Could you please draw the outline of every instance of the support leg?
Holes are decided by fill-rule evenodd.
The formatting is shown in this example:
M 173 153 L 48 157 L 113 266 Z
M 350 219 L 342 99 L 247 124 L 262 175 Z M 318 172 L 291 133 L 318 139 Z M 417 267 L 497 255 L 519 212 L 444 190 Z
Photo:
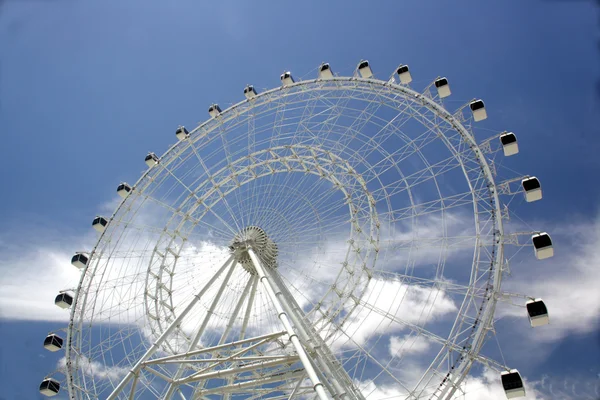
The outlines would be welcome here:
M 223 265 L 192 300 L 190 302 L 186 308 L 179 314 L 171 324 L 131 369 L 119 384 L 107 398 L 107 400 L 114 400 L 117 396 L 134 376 L 139 373 L 143 363 L 147 360 L 158 350 L 160 346 L 178 325 L 179 326 L 183 319 L 191 310 L 210 287 L 234 259 L 234 255 L 231 255 Z
M 323 384 L 320 380 L 305 350 L 291 324 L 286 313 L 283 308 L 269 281 L 261 262 L 250 247 L 247 251 L 253 263 L 258 276 L 270 299 L 274 305 L 278 314 L 278 317 L 288 334 L 288 339 L 294 347 L 302 363 L 307 374 L 313 385 L 313 388 L 320 400 L 327 400 L 328 397 L 324 389 Z

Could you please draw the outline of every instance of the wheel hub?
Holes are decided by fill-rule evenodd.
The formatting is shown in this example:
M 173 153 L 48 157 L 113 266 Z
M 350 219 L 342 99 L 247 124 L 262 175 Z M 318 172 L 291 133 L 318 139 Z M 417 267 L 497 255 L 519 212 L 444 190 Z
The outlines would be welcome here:
M 246 271 L 252 274 L 256 274 L 253 263 L 248 253 L 248 249 L 251 248 L 259 258 L 265 267 L 277 268 L 277 263 L 278 247 L 268 236 L 262 228 L 255 226 L 248 226 L 235 235 L 229 247 L 232 254 L 238 252 L 238 261 Z

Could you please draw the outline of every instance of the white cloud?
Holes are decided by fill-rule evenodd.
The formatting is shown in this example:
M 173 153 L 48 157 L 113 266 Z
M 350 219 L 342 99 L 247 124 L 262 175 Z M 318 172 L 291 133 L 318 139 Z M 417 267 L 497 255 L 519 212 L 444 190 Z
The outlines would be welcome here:
M 416 335 L 404 335 L 403 337 L 393 336 L 390 337 L 389 350 L 391 356 L 401 356 L 407 354 L 417 354 L 425 352 L 430 348 L 430 343 L 425 337 Z
M 30 248 L 8 255 L 4 254 L 2 277 L 0 279 L 0 319 L 60 321 L 69 321 L 69 310 L 60 309 L 54 304 L 54 300 L 60 290 L 76 287 L 81 272 L 70 264 L 71 255 L 56 249 L 43 247 L 38 249 Z
M 122 378 L 128 373 L 129 369 L 127 368 L 115 366 L 107 366 L 97 361 L 90 361 L 86 356 L 79 356 L 78 361 L 80 370 L 87 376 L 97 379 L 119 380 Z M 58 369 L 64 369 L 66 366 L 66 358 L 62 357 L 58 362 Z
M 436 267 L 440 261 L 463 256 L 472 257 L 472 248 L 475 242 L 475 223 L 472 216 L 465 213 L 456 213 L 447 212 L 430 214 L 416 218 L 414 222 L 408 221 L 400 221 L 389 227 L 386 221 L 382 221 L 382 227 L 380 233 L 380 239 L 383 247 L 388 249 L 379 261 L 377 268 L 387 270 L 401 270 L 408 266 L 415 268 L 430 266 Z M 459 246 L 449 246 L 440 239 L 464 237 L 466 241 Z
M 546 376 L 542 377 L 539 387 L 547 396 L 553 400 L 598 400 L 600 397 L 600 374 L 594 377 L 581 377 L 563 376 L 559 377 L 553 376 Z
M 549 308 L 552 324 L 536 329 L 536 340 L 555 341 L 571 333 L 584 333 L 594 330 L 600 314 L 600 273 L 600 219 L 589 223 L 582 223 L 565 228 L 574 244 L 565 244 L 564 234 L 553 233 L 556 257 L 543 261 L 532 260 L 529 270 L 512 265 L 514 279 L 507 280 L 503 286 L 507 291 L 520 292 L 543 298 Z M 1 260 L 5 270 L 0 280 L 3 290 L 0 294 L 0 318 L 35 320 L 68 320 L 68 310 L 59 309 L 52 303 L 58 290 L 76 286 L 80 272 L 69 263 L 72 253 L 62 250 L 62 245 L 10 248 L 10 240 L 2 238 Z M 399 281 L 375 278 L 370 281 L 363 299 L 373 307 L 381 309 L 406 322 L 418 324 L 446 317 L 456 310 L 456 305 L 446 293 L 437 289 L 405 284 Z M 404 329 L 401 324 L 388 324 L 389 319 L 360 306 L 346 323 L 345 330 L 354 335 L 354 341 L 362 345 L 374 335 L 392 334 L 387 345 L 390 352 L 404 354 L 424 354 L 429 348 L 429 344 L 423 337 L 397 334 Z M 480 376 L 469 378 L 466 383 L 467 400 L 503 398 L 504 394 L 497 373 L 489 371 Z M 365 381 L 366 389 L 372 393 L 368 399 L 380 399 L 397 396 L 401 389 Z M 98 361 L 90 361 L 90 370 L 93 376 L 115 379 L 118 373 L 100 365 Z M 332 247 L 346 247 L 333 242 L 317 254 L 330 254 L 331 258 L 323 261 L 323 265 L 335 265 L 340 250 L 325 251 Z M 323 293 L 305 283 L 304 298 L 299 298 L 304 306 Z M 207 279 L 209 269 L 200 270 L 194 277 L 194 290 Z M 551 390 L 558 396 L 577 398 L 569 389 L 554 385 Z M 526 320 L 523 308 L 505 309 L 499 311 L 500 315 L 516 315 Z M 528 387 L 529 399 L 542 399 L 537 386 Z M 210 328 L 216 331 L 225 321 L 217 316 Z M 179 292 L 174 299 L 181 308 L 185 300 L 184 292 Z M 187 322 L 183 327 L 188 334 L 195 328 Z M 232 308 L 233 300 L 227 299 L 227 309 Z M 217 248 L 210 251 L 216 260 Z M 325 274 L 319 278 L 326 280 L 331 278 Z M 265 310 L 266 304 L 260 303 L 260 309 Z M 206 301 L 202 307 L 206 311 Z
M 500 373 L 493 370 L 486 369 L 478 376 L 468 376 L 463 382 L 461 386 L 461 390 L 455 392 L 453 399 L 460 400 L 487 400 L 506 399 L 506 395 L 501 383 Z M 373 380 L 355 381 L 355 383 L 368 400 L 381 400 L 395 398 L 405 399 L 408 394 L 407 390 L 396 384 L 376 384 Z M 523 378 L 526 394 L 526 396 L 519 398 L 525 400 L 554 400 L 559 398 L 546 394 L 541 389 L 541 382 L 531 382 Z M 406 383 L 407 388 L 413 388 L 424 372 L 420 367 L 405 369 L 399 373 L 401 380 Z M 575 398 L 568 397 L 564 399 L 575 400 Z
M 455 399 L 470 400 L 506 399 L 506 395 L 502 386 L 499 373 L 492 370 L 484 370 L 480 376 L 467 378 L 463 388 L 464 394 L 459 395 L 455 395 Z M 550 400 L 550 398 L 542 395 L 537 388 L 538 383 L 534 382 L 529 382 L 524 378 L 524 384 L 527 396 L 519 398 L 525 400 Z
M 594 220 L 570 224 L 555 232 L 550 232 L 555 250 L 555 257 L 539 261 L 534 259 L 527 265 L 511 266 L 515 279 L 508 279 L 503 288 L 510 292 L 517 292 L 543 299 L 548 308 L 550 319 L 550 325 L 536 328 L 535 335 L 536 340 L 551 341 L 559 340 L 571 333 L 588 333 L 597 329 L 600 318 L 600 241 L 600 217 Z M 510 315 L 527 318 L 523 308 L 503 307 L 499 311 L 500 316 Z
M 362 382 L 355 382 L 359 389 L 365 397 L 369 400 L 381 400 L 395 398 L 403 398 L 407 395 L 406 391 L 394 385 L 377 385 L 371 380 L 367 380 Z
M 421 325 L 426 322 L 431 322 L 450 313 L 457 311 L 457 305 L 440 289 L 405 284 L 396 280 L 373 279 L 369 282 L 363 298 L 364 305 L 359 305 L 352 313 L 343 325 L 343 329 L 346 334 L 352 337 L 352 341 L 343 342 L 347 335 L 339 336 L 337 343 L 332 344 L 335 349 L 365 344 L 374 334 L 381 335 L 388 333 L 398 332 L 406 328 L 406 324 L 391 321 L 395 320 L 417 325 Z
M 600 395 L 600 379 L 587 377 L 568 377 L 557 375 L 545 376 L 539 381 L 531 381 L 522 376 L 526 392 L 526 396 L 519 399 L 528 400 L 597 400 Z M 485 369 L 479 376 L 467 378 L 464 387 L 464 394 L 454 396 L 458 400 L 477 400 L 504 399 L 506 398 L 502 387 L 499 373 L 493 370 Z

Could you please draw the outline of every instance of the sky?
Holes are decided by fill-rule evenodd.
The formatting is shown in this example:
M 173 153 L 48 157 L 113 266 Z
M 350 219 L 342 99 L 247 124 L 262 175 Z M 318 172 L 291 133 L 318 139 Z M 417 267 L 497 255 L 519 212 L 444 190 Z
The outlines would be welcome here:
M 587 1 L 420 2 L 416 1 L 271 3 L 266 1 L 217 3 L 140 1 L 118 2 L 55 0 L 3 0 L 0 7 L 0 165 L 3 194 L 0 199 L 0 333 L 8 345 L 0 346 L 0 400 L 36 399 L 39 380 L 56 367 L 58 358 L 40 345 L 47 332 L 64 327 L 64 315 L 57 317 L 52 302 L 57 282 L 73 283 L 77 273 L 67 264 L 72 252 L 90 247 L 96 237 L 89 224 L 96 213 L 109 213 L 116 207 L 114 190 L 119 181 L 135 182 L 145 168 L 143 158 L 149 150 L 161 154 L 175 142 L 174 129 L 179 125 L 194 126 L 207 118 L 207 105 L 218 102 L 224 108 L 241 100 L 243 87 L 250 83 L 259 88 L 277 87 L 281 72 L 288 69 L 298 76 L 312 76 L 320 62 L 329 62 L 335 70 L 351 71 L 362 58 L 369 60 L 377 77 L 387 78 L 401 62 L 409 65 L 418 88 L 443 75 L 451 81 L 453 95 L 445 105 L 456 108 L 475 97 L 484 98 L 490 120 L 488 128 L 517 132 L 522 153 L 509 161 L 517 175 L 534 174 L 541 179 L 545 198 L 517 214 L 530 226 L 540 227 L 552 234 L 557 255 L 540 269 L 521 264 L 513 266 L 510 289 L 542 297 L 551 305 L 552 324 L 531 334 L 526 322 L 509 308 L 498 309 L 498 334 L 504 358 L 520 369 L 537 399 L 600 399 L 600 291 L 600 186 L 596 184 L 600 170 L 598 118 L 600 114 L 600 16 L 597 2 Z M 494 377 L 483 370 L 470 386 L 479 398 L 496 398 L 499 392 Z

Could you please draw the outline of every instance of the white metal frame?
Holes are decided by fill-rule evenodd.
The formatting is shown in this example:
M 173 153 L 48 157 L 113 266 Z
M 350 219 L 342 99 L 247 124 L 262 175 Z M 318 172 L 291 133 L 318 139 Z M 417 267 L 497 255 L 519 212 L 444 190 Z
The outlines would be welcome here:
M 196 295 L 139 360 L 129 371 L 106 399 L 111 400 L 124 393 L 130 381 L 129 398 L 134 400 L 140 372 L 144 369 L 168 382 L 168 387 L 165 398 L 171 398 L 177 391 L 181 397 L 185 398 L 178 386 L 194 382 L 201 383 L 212 378 L 234 377 L 245 372 L 284 365 L 292 365 L 300 361 L 303 370 L 290 371 L 283 376 L 298 378 L 289 399 L 300 394 L 298 390 L 306 376 L 312 382 L 312 389 L 320 400 L 335 398 L 346 399 L 364 399 L 353 385 L 347 375 L 342 384 L 335 379 L 339 371 L 334 372 L 329 359 L 321 357 L 320 352 L 308 345 L 308 341 L 315 343 L 320 342 L 315 332 L 303 330 L 298 307 L 293 306 L 294 301 L 286 290 L 281 291 L 282 281 L 277 278 L 277 272 L 271 268 L 265 267 L 252 248 L 248 246 L 236 250 Z M 198 349 L 198 342 L 206 327 L 234 270 L 238 264 L 237 260 L 240 252 L 247 252 L 252 261 L 256 274 L 249 277 L 243 293 L 218 344 Z M 284 330 L 256 337 L 247 338 L 229 343 L 223 343 L 247 296 L 253 297 L 257 289 L 257 282 L 265 289 L 276 310 L 277 316 Z M 162 357 L 153 357 L 172 333 L 222 274 L 226 274 L 216 295 L 212 300 L 211 305 L 186 352 Z M 278 370 L 276 374 L 234 384 L 230 378 L 228 385 L 218 388 L 204 389 L 204 384 L 197 385 L 192 398 L 196 399 L 214 393 L 231 394 L 241 390 L 260 390 L 261 385 L 279 381 L 283 378 Z M 270 343 L 285 336 L 295 350 L 295 354 L 282 353 L 278 355 L 247 356 L 247 352 L 265 344 Z M 168 376 L 152 368 L 156 364 L 180 364 L 173 376 Z M 215 354 L 229 349 L 233 353 L 225 357 L 198 359 L 194 357 L 203 354 Z M 191 364 L 202 364 L 207 366 L 184 377 L 185 366 Z M 233 367 L 215 370 L 219 365 L 236 362 L 248 363 L 243 366 Z M 329 382 L 322 382 L 325 373 Z M 297 333 L 298 328 L 302 330 L 301 334 Z M 312 356 L 307 353 L 310 349 Z M 316 369 L 315 362 L 320 368 Z
M 201 163 L 196 149 L 197 143 L 210 135 L 227 121 L 244 118 L 258 105 L 274 101 L 276 97 L 292 95 L 301 89 L 305 94 L 325 88 L 343 90 L 353 89 L 358 92 L 379 91 L 391 99 L 395 96 L 402 96 L 431 110 L 440 118 L 453 127 L 463 141 L 469 145 L 472 152 L 468 157 L 461 149 L 456 149 L 448 138 L 442 137 L 449 149 L 453 150 L 457 164 L 467 177 L 481 172 L 484 184 L 488 189 L 472 185 L 469 179 L 470 191 L 457 196 L 456 203 L 468 201 L 469 195 L 473 204 L 477 228 L 480 224 L 478 205 L 491 202 L 487 218 L 482 224 L 493 224 L 493 232 L 491 237 L 481 237 L 477 231 L 472 282 L 479 281 L 484 277 L 484 272 L 478 270 L 478 265 L 481 261 L 479 250 L 481 246 L 487 245 L 491 248 L 490 267 L 487 277 L 489 292 L 485 296 L 484 306 L 479 315 L 479 323 L 470 335 L 463 337 L 464 325 L 468 324 L 466 316 L 469 305 L 467 301 L 462 305 L 460 314 L 466 318 L 459 318 L 449 338 L 444 340 L 446 349 L 460 349 L 456 342 L 468 343 L 468 350 L 459 353 L 468 357 L 456 359 L 452 365 L 454 372 L 440 392 L 435 394 L 435 398 L 450 398 L 458 387 L 474 361 L 481 361 L 477 354 L 485 339 L 485 333 L 491 329 L 496 300 L 495 294 L 499 293 L 502 277 L 504 232 L 502 226 L 500 204 L 494 182 L 492 169 L 470 132 L 461 123 L 460 118 L 447 112 L 442 106 L 435 102 L 433 95 L 421 94 L 403 86 L 374 79 L 335 77 L 326 81 L 312 80 L 293 83 L 283 90 L 278 88 L 258 94 L 251 102 L 243 101 L 222 112 L 218 120 L 210 119 L 192 131 L 188 140 L 177 143 L 161 158 L 157 166 L 146 171 L 135 186 L 137 196 L 145 196 L 152 201 L 160 202 L 144 193 L 160 178 L 160 174 L 165 173 L 174 178 L 190 193 L 184 203 L 188 201 L 199 204 L 214 195 L 221 201 L 240 184 L 224 174 L 224 180 L 209 182 L 203 194 L 200 187 L 189 188 L 171 171 L 170 167 L 185 150 L 191 147 Z M 271 300 L 284 312 L 279 316 L 291 343 L 294 347 L 306 372 L 296 374 L 303 377 L 307 375 L 312 382 L 313 388 L 321 399 L 326 398 L 325 389 L 326 383 L 321 380 L 317 372 L 325 366 L 315 367 L 308 356 L 299 336 L 312 334 L 305 329 L 300 333 L 294 332 L 302 322 L 293 321 L 293 313 L 289 313 L 291 305 L 284 301 L 278 301 L 281 297 L 271 283 L 268 270 L 262 267 L 251 249 L 249 249 L 261 283 L 266 291 L 270 293 Z M 149 310 L 154 309 L 158 323 L 156 332 L 162 332 L 159 338 L 127 375 L 109 398 L 115 398 L 117 392 L 123 389 L 129 381 L 136 378 L 136 373 L 152 364 L 150 358 L 165 340 L 168 335 L 178 328 L 178 324 L 195 304 L 195 300 L 179 315 L 173 314 L 173 305 L 169 303 L 169 294 L 160 289 L 156 294 L 154 303 L 147 306 Z M 72 353 L 73 340 L 82 341 L 82 321 L 76 319 L 77 313 L 86 306 L 87 293 L 85 288 L 93 278 L 98 265 L 97 261 L 94 266 L 88 266 L 80 281 L 72 308 L 66 355 L 70 397 L 76 399 L 75 391 L 82 383 L 73 380 L 77 370 L 78 356 Z M 175 264 L 177 259 L 175 244 L 182 239 L 178 229 L 181 225 L 171 230 L 163 230 L 164 248 L 174 252 Z M 357 209 L 363 210 L 365 217 L 373 219 L 372 233 L 379 229 L 375 225 L 377 214 L 372 212 L 370 204 L 381 200 L 376 194 Z M 109 242 L 109 228 L 101 237 L 90 258 L 101 259 L 103 253 L 102 246 Z M 183 216 L 185 221 L 190 220 L 197 208 L 189 207 L 185 212 L 179 211 L 184 207 L 180 207 L 176 210 L 172 208 L 173 216 Z M 151 254 L 156 264 L 164 265 L 165 256 L 158 244 Z M 170 386 L 168 394 L 173 394 L 177 385 L 192 377 L 182 378 L 182 372 L 178 372 Z M 441 352 L 431 365 L 433 372 L 443 361 L 449 361 L 447 350 Z M 117 209 L 109 221 L 109 225 L 119 223 L 118 217 L 129 199 L 125 199 Z M 258 280 L 249 280 L 245 296 L 255 293 Z M 339 379 L 333 379 L 328 386 L 339 391 L 339 387 L 347 387 L 348 382 L 344 381 L 342 386 Z M 448 168 L 453 161 L 449 159 L 447 165 L 430 166 L 426 171 L 435 177 L 436 168 Z M 288 170 L 290 158 L 282 157 L 278 162 Z M 255 170 L 248 169 L 249 179 L 254 179 L 260 174 Z M 211 282 L 217 279 L 229 264 L 225 263 Z M 188 352 L 183 354 L 189 356 L 197 343 L 192 343 Z M 235 259 L 231 260 L 229 275 L 235 266 Z M 412 178 L 416 182 L 426 178 L 417 175 Z M 236 309 L 236 315 L 243 304 L 241 298 Z M 273 360 L 273 365 L 283 362 L 284 358 Z M 194 379 L 206 378 L 207 375 L 196 374 Z M 415 143 L 414 153 L 419 151 L 419 144 Z M 315 163 L 315 171 L 322 167 L 319 163 Z M 162 321 L 170 322 L 168 326 L 160 325 Z M 201 328 L 197 333 L 197 339 L 202 332 Z M 203 216 L 193 216 L 197 221 Z M 407 155 L 414 149 L 407 148 Z M 359 397 L 352 390 L 352 397 Z M 293 327 L 288 318 L 292 318 Z M 214 347 L 206 351 L 215 351 Z M 273 173 L 272 169 L 264 172 Z M 229 162 L 228 168 L 234 164 Z M 484 240 L 492 240 L 485 244 Z M 198 394 L 205 393 L 201 389 Z M 203 296 L 199 294 L 195 299 Z M 170 317 L 163 320 L 170 313 Z

